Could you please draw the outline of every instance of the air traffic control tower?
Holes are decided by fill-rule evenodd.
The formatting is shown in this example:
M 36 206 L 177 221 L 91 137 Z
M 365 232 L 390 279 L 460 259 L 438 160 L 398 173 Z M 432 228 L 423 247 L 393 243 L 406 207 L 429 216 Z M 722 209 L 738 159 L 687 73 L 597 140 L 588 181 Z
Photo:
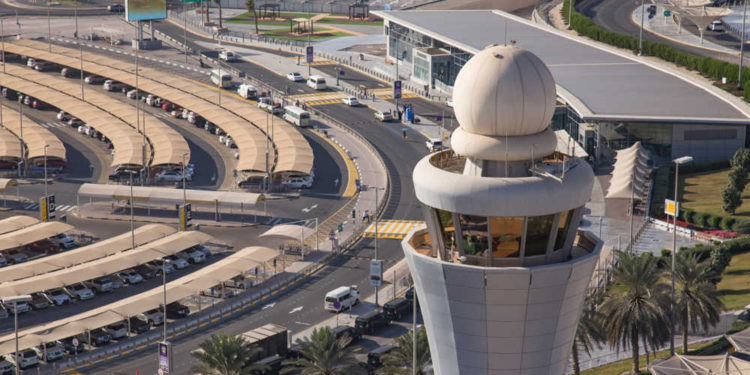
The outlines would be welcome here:
M 514 46 L 490 46 L 471 58 L 457 76 L 453 94 L 455 113 L 460 126 L 451 136 L 452 149 L 428 155 L 416 165 L 413 176 L 416 193 L 425 210 L 426 226 L 411 231 L 401 243 L 415 284 L 427 332 L 435 373 L 439 375 L 480 374 L 521 375 L 565 375 L 577 324 L 601 246 L 599 239 L 586 232 L 578 231 L 585 204 L 590 198 L 594 176 L 587 162 L 556 152 L 556 136 L 549 127 L 556 100 L 555 82 L 549 70 L 536 55 Z

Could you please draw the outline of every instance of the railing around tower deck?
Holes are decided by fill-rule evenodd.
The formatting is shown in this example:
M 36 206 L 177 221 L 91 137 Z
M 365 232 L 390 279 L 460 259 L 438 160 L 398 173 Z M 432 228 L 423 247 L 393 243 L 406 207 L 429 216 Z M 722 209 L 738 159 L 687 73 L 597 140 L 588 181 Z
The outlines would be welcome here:
M 448 251 L 451 255 L 450 259 L 440 259 L 447 262 L 476 266 L 487 267 L 489 259 L 493 262 L 488 266 L 495 267 L 514 267 L 538 265 L 523 261 L 519 258 L 489 258 L 484 255 L 475 255 L 467 254 L 461 257 L 457 251 Z M 594 252 L 598 245 L 599 241 L 588 231 L 578 230 L 575 239 L 573 243 L 572 258 L 576 258 Z M 422 229 L 413 233 L 408 240 L 409 245 L 418 253 L 435 258 L 439 257 L 438 253 L 433 253 L 431 246 L 430 236 L 427 229 Z

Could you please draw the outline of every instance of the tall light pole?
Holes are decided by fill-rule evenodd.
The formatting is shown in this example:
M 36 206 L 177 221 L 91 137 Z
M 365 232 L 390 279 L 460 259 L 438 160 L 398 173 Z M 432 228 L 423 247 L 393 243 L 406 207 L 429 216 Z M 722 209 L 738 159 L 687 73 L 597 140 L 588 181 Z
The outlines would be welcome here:
M 17 375 L 20 373 L 18 333 L 18 313 L 17 304 L 20 302 L 27 302 L 31 301 L 31 295 L 18 295 L 20 296 L 7 297 L 2 299 L 3 304 L 7 305 L 12 304 L 14 312 L 14 329 L 15 351 L 14 355 L 15 367 L 15 374 Z
M 45 199 L 48 195 L 48 191 L 47 172 L 47 149 L 49 146 L 49 144 L 45 144 L 44 147 L 44 193 Z
M 639 50 L 638 55 L 641 56 L 642 54 L 643 31 L 644 29 L 644 19 L 645 11 L 644 0 L 641 0 L 641 19 L 640 23 L 639 40 Z
M 380 187 L 375 187 L 375 209 L 373 213 L 375 228 L 374 252 L 374 260 L 378 261 L 378 209 L 379 205 L 378 202 L 379 194 L 379 190 L 386 190 Z M 375 305 L 379 307 L 378 298 L 378 289 L 376 285 L 375 290 Z
M 163 341 L 167 343 L 167 289 L 166 284 L 167 286 L 166 273 L 166 266 L 169 260 L 163 257 L 162 262 L 163 288 L 163 337 L 164 337 Z
M 182 180 L 183 202 L 183 207 L 185 207 L 187 203 L 186 192 L 186 175 L 185 171 L 187 162 L 186 158 L 188 154 L 187 152 L 182 154 Z
M 183 2 L 183 7 L 184 27 L 184 40 L 185 60 L 186 65 L 188 62 L 188 55 L 187 34 L 187 17 L 188 13 L 187 8 L 187 3 Z
M 84 89 L 84 77 L 83 56 L 83 43 L 81 42 L 79 43 L 80 51 L 80 73 L 81 93 L 81 100 L 85 102 Z
M 23 103 L 19 101 L 19 135 L 21 150 L 21 162 L 18 168 L 18 173 L 19 177 L 23 177 L 23 169 L 25 169 L 25 153 L 26 155 L 25 145 L 23 137 Z
M 131 248 L 135 250 L 135 244 L 134 223 L 134 205 L 133 182 L 133 177 L 134 171 L 129 171 L 130 193 L 130 218 L 131 240 Z
M 75 25 L 75 29 L 74 36 L 76 40 L 78 37 L 78 16 L 77 11 L 78 5 L 77 1 L 74 6 L 74 11 Z
M 569 28 L 572 29 L 572 14 L 574 5 L 573 0 L 569 0 L 569 14 L 568 16 Z
M 1 45 L 2 61 L 3 73 L 5 73 L 6 72 L 5 67 L 5 58 L 4 37 L 4 32 L 3 19 L 4 18 L 0 17 L 0 41 Z
M 414 289 L 413 299 L 412 316 L 413 320 L 412 325 L 413 338 L 412 349 L 412 375 L 417 375 L 416 367 L 417 349 L 417 326 L 416 322 L 417 318 L 417 296 L 416 289 Z M 395 278 L 394 280 L 394 289 L 395 287 Z
M 50 53 L 51 51 L 51 22 L 50 17 L 51 19 L 50 10 L 50 3 L 48 0 L 47 5 L 47 14 L 48 34 L 48 49 Z
M 738 86 L 742 88 L 742 79 L 741 81 L 743 64 L 744 47 L 746 39 L 745 32 L 745 28 L 747 8 L 747 0 L 743 0 L 743 11 L 741 32 L 740 39 L 740 48 L 739 63 L 738 82 Z
M 675 351 L 675 344 L 674 340 L 675 334 L 676 312 L 675 305 L 675 274 L 677 250 L 676 241 L 677 234 L 676 221 L 679 209 L 678 200 L 678 184 L 679 166 L 693 161 L 693 156 L 684 156 L 673 160 L 675 164 L 674 204 L 675 208 L 674 216 L 673 243 L 671 266 L 671 311 L 670 334 L 670 355 L 674 357 Z

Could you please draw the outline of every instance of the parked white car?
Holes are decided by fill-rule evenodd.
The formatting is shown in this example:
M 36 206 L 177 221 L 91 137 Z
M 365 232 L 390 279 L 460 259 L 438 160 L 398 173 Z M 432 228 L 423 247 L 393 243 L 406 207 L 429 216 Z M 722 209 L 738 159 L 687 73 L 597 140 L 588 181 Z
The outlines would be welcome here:
M 19 301 L 14 304 L 12 303 L 5 303 L 4 305 L 7 310 L 10 314 L 13 314 L 15 309 L 17 308 L 18 312 L 18 314 L 26 313 L 27 312 L 31 309 L 29 304 L 25 301 Z
M 356 97 L 350 96 L 342 98 L 342 102 L 347 105 L 352 107 L 356 106 L 359 106 L 359 103 Z
M 222 50 L 219 54 L 219 59 L 227 62 L 231 62 L 236 61 L 237 58 L 234 52 L 227 50 Z
M 205 259 L 205 255 L 202 251 L 191 248 L 177 253 L 177 256 L 187 261 L 192 264 L 202 263 Z
M 307 189 L 311 188 L 312 184 L 312 181 L 308 179 L 300 178 L 293 178 L 285 182 L 283 182 L 283 186 L 284 184 L 290 188 L 297 189 Z
M 37 356 L 46 362 L 53 362 L 59 359 L 63 358 L 64 354 L 63 349 L 57 342 L 50 342 L 45 344 L 31 348 L 36 352 Z
M 83 284 L 83 283 L 79 283 L 68 287 L 63 288 L 67 290 L 68 294 L 72 297 L 82 301 L 90 299 L 94 297 L 94 292 Z
M 153 309 L 146 312 L 137 315 L 136 317 L 141 320 L 147 323 L 151 323 L 152 325 L 157 326 L 163 324 L 163 313 L 157 309 Z
M 189 266 L 189 265 L 188 261 L 175 255 L 172 255 L 165 258 L 176 268 L 176 269 L 181 270 Z
M 304 81 L 304 78 L 300 73 L 296 72 L 291 72 L 286 75 L 287 79 L 288 79 L 295 82 L 302 81 Z
M 163 172 L 156 175 L 156 179 L 159 181 L 174 182 L 181 182 L 183 177 L 181 172 L 171 171 Z M 186 172 L 185 175 L 185 181 L 192 181 L 192 176 Z
M 64 111 L 59 111 L 57 115 L 56 116 L 57 120 L 62 121 L 67 121 L 71 118 L 69 114 Z
M 77 245 L 74 238 L 66 235 L 67 234 L 61 233 L 51 238 L 52 241 L 58 245 L 66 249 L 70 249 L 75 247 Z
M 128 270 L 123 271 L 116 274 L 116 276 L 122 280 L 125 283 L 132 285 L 137 284 L 143 281 L 143 277 L 132 269 L 128 269 Z
M 56 288 L 58 289 L 53 289 L 46 292 L 45 294 L 49 300 L 53 302 L 56 306 L 61 306 L 71 302 L 72 300 L 68 294 L 60 288 Z
M 440 151 L 444 149 L 443 143 L 441 139 L 437 138 L 432 138 L 424 142 L 429 151 L 432 152 Z

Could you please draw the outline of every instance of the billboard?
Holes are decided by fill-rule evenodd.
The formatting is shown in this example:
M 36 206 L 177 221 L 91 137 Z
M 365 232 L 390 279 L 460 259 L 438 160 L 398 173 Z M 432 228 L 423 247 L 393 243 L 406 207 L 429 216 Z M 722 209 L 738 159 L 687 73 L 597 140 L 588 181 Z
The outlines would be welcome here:
M 125 0 L 126 18 L 127 21 L 139 21 L 146 20 L 165 19 L 167 16 L 166 0 Z

